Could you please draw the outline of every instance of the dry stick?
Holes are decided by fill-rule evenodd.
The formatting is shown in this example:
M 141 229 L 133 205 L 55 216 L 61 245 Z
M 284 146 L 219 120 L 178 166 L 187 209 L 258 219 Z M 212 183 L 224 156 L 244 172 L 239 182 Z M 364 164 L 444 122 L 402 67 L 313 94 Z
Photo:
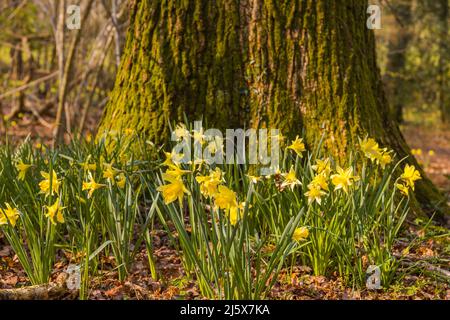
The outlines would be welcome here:
M 44 284 L 11 289 L 0 289 L 0 300 L 53 300 L 76 296 L 77 292 L 76 290 L 68 290 L 66 283 L 69 274 L 63 272 L 59 274 L 55 282 Z
M 67 293 L 67 289 L 61 286 L 52 284 L 46 285 L 38 285 L 20 288 L 14 289 L 0 289 L 0 300 L 50 300 L 59 299 L 63 297 Z
M 398 254 L 393 254 L 396 258 L 400 259 L 400 264 L 406 266 L 420 266 L 424 267 L 427 271 L 436 272 L 443 276 L 449 280 L 450 280 L 450 271 L 441 268 L 431 264 L 426 261 L 422 260 L 418 260 L 412 259 L 410 261 L 406 261 L 402 255 Z
M 88 79 L 89 74 L 95 67 L 99 67 L 95 76 L 93 84 L 93 89 L 86 103 L 83 104 L 81 111 L 81 117 L 78 128 L 78 138 L 80 138 L 85 126 L 87 114 L 99 79 L 99 74 L 101 71 L 108 51 L 111 44 L 112 38 L 114 35 L 116 44 L 116 60 L 117 68 L 120 61 L 120 49 L 119 52 L 119 63 L 117 60 L 117 51 L 118 39 L 116 34 L 119 30 L 118 19 L 121 19 L 125 13 L 126 6 L 122 5 L 118 14 L 115 7 L 112 13 L 108 8 L 104 0 L 101 2 L 111 19 L 108 22 L 100 32 L 96 39 L 97 46 L 93 49 L 88 67 L 83 76 L 81 87 L 84 87 Z M 79 105 L 80 95 L 80 91 L 77 96 L 75 105 Z M 97 52 L 101 52 L 100 56 Z M 110 33 L 115 31 L 115 34 Z
M 67 91 L 68 79 L 72 69 L 76 48 L 78 44 L 81 37 L 81 28 L 76 31 L 76 34 L 72 41 L 71 45 L 68 52 L 67 59 L 65 63 L 64 69 L 60 84 L 60 89 L 58 102 L 57 113 L 55 121 L 55 126 L 53 134 L 53 146 L 54 146 L 63 140 L 64 128 L 60 125 L 63 121 L 64 112 L 64 108 L 66 97 Z M 88 2 L 81 20 L 82 27 L 87 18 L 90 12 L 90 9 L 93 3 L 93 0 L 88 0 Z M 64 11 L 62 14 L 64 20 Z
M 107 44 L 104 52 L 102 56 L 100 61 L 100 65 L 96 74 L 95 77 L 93 84 L 93 88 L 86 103 L 84 104 L 82 108 L 81 117 L 79 125 L 78 136 L 80 138 L 82 133 L 84 129 L 85 124 L 88 111 L 92 101 L 94 93 L 98 83 L 100 72 L 102 71 L 104 62 L 106 57 L 106 53 L 108 49 L 111 44 L 111 39 L 113 38 L 110 38 L 107 42 Z
M 95 46 L 92 50 L 90 58 L 85 71 L 83 73 L 81 82 L 79 90 L 78 90 L 74 105 L 76 106 L 80 105 L 81 89 L 87 86 L 88 79 L 92 71 L 100 66 L 100 69 L 97 70 L 96 76 L 94 82 L 94 91 L 97 84 L 99 73 L 103 64 L 110 45 L 112 40 L 112 32 L 113 26 L 110 20 L 103 28 L 96 37 Z M 78 137 L 79 139 L 84 128 L 85 121 L 87 110 L 87 104 L 91 103 L 92 97 L 92 93 L 89 97 L 88 102 L 81 107 L 81 119 L 78 126 Z
M 112 0 L 112 8 L 111 17 L 114 27 L 115 48 L 116 66 L 119 69 L 120 61 L 121 54 L 120 50 L 121 46 L 120 41 L 120 31 L 117 19 L 117 11 L 116 0 Z
M 65 0 L 60 0 L 58 8 L 58 16 L 56 25 L 55 36 L 55 43 L 58 60 L 59 80 L 58 101 L 57 110 L 54 128 L 53 135 L 53 143 L 56 144 L 56 139 L 59 138 L 59 129 L 62 121 L 63 113 L 63 109 L 65 96 L 64 79 L 64 21 L 65 13 Z M 56 11 L 56 3 L 55 5 L 55 13 Z
M 59 72 L 57 71 L 43 77 L 32 81 L 27 84 L 20 86 L 7 92 L 0 95 L 0 100 L 4 98 L 19 92 L 23 91 L 40 83 L 44 82 L 57 76 Z

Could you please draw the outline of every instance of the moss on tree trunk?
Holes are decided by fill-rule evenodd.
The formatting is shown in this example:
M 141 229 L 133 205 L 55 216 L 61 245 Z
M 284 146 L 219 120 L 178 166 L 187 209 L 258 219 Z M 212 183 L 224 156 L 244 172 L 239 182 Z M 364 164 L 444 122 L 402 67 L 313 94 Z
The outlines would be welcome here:
M 100 126 L 99 135 L 105 131 L 131 128 L 146 134 L 148 138 L 157 143 L 165 142 L 169 133 L 169 121 L 181 121 L 185 112 L 191 121 L 203 118 L 209 127 L 230 128 L 247 126 L 279 128 L 284 135 L 291 138 L 305 130 L 307 142 L 311 144 L 322 134 L 326 135 L 326 148 L 342 158 L 348 147 L 357 144 L 357 137 L 367 134 L 377 139 L 382 145 L 392 148 L 401 159 L 411 153 L 396 123 L 391 117 L 376 62 L 374 32 L 366 28 L 367 2 L 359 0 L 303 0 L 189 1 L 173 0 L 163 1 L 137 0 L 132 3 L 130 27 L 120 69 Z M 428 179 L 424 178 L 417 186 L 416 195 L 422 206 L 432 211 L 437 210 L 441 219 L 448 209 L 440 194 Z M 408 161 L 418 167 L 414 158 L 410 157 Z

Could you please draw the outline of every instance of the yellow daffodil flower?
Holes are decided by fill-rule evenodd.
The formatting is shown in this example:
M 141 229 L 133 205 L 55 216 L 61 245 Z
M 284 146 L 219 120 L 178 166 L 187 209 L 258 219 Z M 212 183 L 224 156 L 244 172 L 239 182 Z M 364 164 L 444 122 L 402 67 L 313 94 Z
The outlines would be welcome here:
M 49 173 L 42 171 L 41 170 L 41 175 L 44 179 L 39 184 L 39 185 L 41 192 L 46 194 L 47 195 L 55 193 L 58 193 L 61 182 L 58 179 L 56 172 L 53 169 L 51 178 Z M 50 188 L 50 184 L 51 186 L 51 191 Z
M 345 170 L 343 169 L 339 166 L 337 166 L 337 174 L 333 174 L 331 177 L 332 182 L 335 187 L 335 190 L 342 189 L 347 193 L 348 191 L 348 187 L 352 185 L 353 181 L 359 179 L 355 176 L 353 176 L 353 168 L 351 167 Z
M 286 148 L 293 150 L 300 158 L 302 158 L 302 151 L 303 153 L 306 149 L 302 139 L 297 136 L 295 140 L 293 141 L 291 145 Z
M 409 190 L 408 186 L 401 183 L 397 183 L 396 186 L 401 192 L 403 194 L 406 196 L 408 196 L 409 192 Z
M 166 181 L 165 176 L 170 176 L 174 178 L 180 178 L 185 174 L 192 172 L 188 170 L 184 170 L 175 165 L 167 169 L 165 173 L 163 173 L 163 177 Z
M 104 163 L 103 165 L 105 168 L 103 172 L 103 178 L 109 179 L 108 180 L 112 183 L 114 183 L 116 175 L 118 174 L 118 171 L 112 167 L 112 164 L 110 164 Z
M 284 176 L 284 180 L 281 186 L 284 188 L 284 187 L 289 186 L 293 191 L 293 189 L 296 185 L 300 185 L 301 183 L 296 177 L 295 171 L 293 167 L 291 167 L 289 172 L 287 173 L 281 174 Z
M 320 174 L 324 173 L 327 177 L 331 172 L 330 159 L 328 158 L 324 160 L 318 159 L 316 160 L 316 164 L 311 166 L 312 169 L 318 173 L 316 174 Z
M 167 176 L 163 179 L 171 183 L 164 185 L 163 185 L 157 188 L 157 190 L 161 192 L 163 196 L 165 204 L 169 204 L 178 199 L 180 204 L 181 205 L 182 205 L 182 201 L 184 194 L 184 193 L 189 194 L 191 194 L 189 192 L 184 185 L 182 180 L 180 179 L 182 178 L 178 178 L 171 176 Z
M 308 202 L 309 204 L 314 201 L 315 201 L 319 204 L 321 204 L 321 197 L 326 194 L 325 192 L 321 190 L 320 186 L 313 184 L 308 185 L 308 187 L 309 191 L 304 194 L 308 197 Z
M 83 182 L 82 189 L 83 191 L 88 190 L 88 198 L 90 198 L 95 190 L 106 186 L 107 185 L 96 183 L 94 179 L 91 175 L 89 182 Z
M 309 232 L 308 228 L 303 226 L 304 227 L 300 227 L 296 228 L 293 234 L 292 239 L 296 241 L 300 241 L 304 240 L 309 236 Z
M 199 129 L 201 130 L 193 130 L 193 132 L 192 136 L 195 142 L 200 143 L 198 144 L 202 145 L 206 142 L 205 140 L 205 136 L 203 130 L 203 128 Z
M 29 164 L 25 164 L 21 159 L 16 165 L 16 167 L 19 172 L 18 175 L 18 179 L 20 180 L 24 180 L 25 178 L 26 173 L 28 169 L 33 165 Z
M 261 181 L 261 177 L 259 176 L 257 176 L 247 175 L 248 178 L 251 183 L 256 184 L 260 181 Z
M 62 210 L 66 208 L 61 206 L 60 203 L 59 199 L 57 199 L 54 204 L 50 206 L 46 206 L 47 210 L 45 214 L 46 217 L 49 218 L 52 224 L 56 225 L 55 218 L 56 216 L 56 221 L 60 223 L 64 223 L 65 222 L 64 217 L 62 213 Z
M 174 133 L 178 141 L 182 140 L 189 137 L 189 132 L 184 124 L 181 123 L 177 125 L 174 131 Z
M 229 211 L 228 212 L 228 217 L 230 221 L 231 225 L 235 226 L 241 217 L 241 213 L 245 208 L 246 203 L 245 202 L 241 202 L 237 207 L 230 207 Z
M 118 176 L 117 182 L 116 182 L 118 187 L 122 189 L 125 187 L 126 182 L 126 178 L 124 173 L 120 173 Z
M 221 185 L 219 186 L 218 187 L 218 191 L 216 195 L 215 196 L 215 205 L 221 209 L 227 210 L 231 208 L 232 207 L 236 207 L 238 206 L 236 193 L 227 187 L 222 185 Z
M 381 151 L 383 151 L 378 159 L 378 161 L 381 167 L 384 169 L 386 165 L 392 162 L 392 158 L 390 154 L 386 150 L 388 149 L 384 149 Z
M 361 149 L 365 156 L 371 160 L 371 161 L 375 161 L 381 157 L 381 151 L 378 144 L 374 139 L 370 138 L 362 141 L 360 144 Z
M 199 175 L 196 177 L 196 181 L 200 184 L 200 190 L 202 194 L 206 197 L 212 197 L 218 192 L 218 188 L 217 187 L 221 182 L 221 177 L 222 173 L 220 169 L 216 167 L 215 171 L 213 171 L 208 175 L 205 176 Z
M 90 170 L 95 171 L 97 166 L 96 165 L 95 163 L 89 163 L 89 161 L 85 161 L 87 162 L 83 162 L 79 163 L 79 164 L 84 171 L 88 171 Z
M 323 174 L 319 174 L 315 176 L 311 182 L 311 184 L 317 186 L 321 189 L 328 191 L 328 179 L 325 175 L 325 171 Z
M 419 171 L 415 169 L 414 165 L 409 166 L 411 165 L 406 164 L 403 174 L 400 177 L 406 184 L 414 190 L 414 185 L 415 181 L 421 179 L 421 177 Z
M 168 152 L 164 152 L 166 158 L 164 162 L 161 164 L 164 166 L 171 167 L 169 168 L 175 167 L 178 165 L 183 158 L 185 156 L 182 154 L 177 154 L 174 152 L 170 153 Z
M 15 227 L 17 221 L 20 215 L 20 214 L 17 208 L 13 208 L 7 203 L 5 203 L 5 204 L 7 208 L 5 209 L 1 209 L 0 207 L 0 225 L 6 225 L 9 223 L 13 227 Z

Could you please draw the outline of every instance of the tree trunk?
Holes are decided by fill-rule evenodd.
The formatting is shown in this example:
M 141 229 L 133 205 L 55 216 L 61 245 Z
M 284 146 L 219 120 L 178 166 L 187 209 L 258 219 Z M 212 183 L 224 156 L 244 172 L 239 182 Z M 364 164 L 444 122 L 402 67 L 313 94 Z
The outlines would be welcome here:
M 374 33 L 366 28 L 367 2 L 359 0 L 322 0 L 286 1 L 264 0 L 228 1 L 163 1 L 136 0 L 132 2 L 130 27 L 117 79 L 99 129 L 99 134 L 133 128 L 158 144 L 166 140 L 169 132 L 169 121 L 182 121 L 184 112 L 192 120 L 205 119 L 208 127 L 231 128 L 248 126 L 277 128 L 286 136 L 291 138 L 305 130 L 307 142 L 311 144 L 322 134 L 326 135 L 326 148 L 342 158 L 348 147 L 357 144 L 357 137 L 368 134 L 395 151 L 400 159 L 411 153 L 396 123 L 391 118 L 376 62 Z M 440 194 L 428 179 L 424 178 L 417 186 L 416 197 L 427 210 L 438 210 L 438 215 L 443 218 L 448 209 Z M 414 157 L 407 160 L 418 167 Z

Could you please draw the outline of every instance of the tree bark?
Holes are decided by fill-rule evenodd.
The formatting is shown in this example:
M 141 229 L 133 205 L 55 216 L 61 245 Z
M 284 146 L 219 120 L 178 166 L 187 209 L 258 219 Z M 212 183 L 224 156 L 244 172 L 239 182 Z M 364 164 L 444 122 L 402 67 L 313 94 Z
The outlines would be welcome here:
M 325 148 L 342 159 L 350 146 L 354 146 L 360 137 L 367 134 L 375 138 L 384 146 L 392 148 L 400 158 L 410 155 L 410 151 L 396 123 L 391 117 L 376 62 L 374 33 L 366 27 L 368 2 L 359 0 L 298 0 L 192 1 L 172 0 L 163 2 L 144 0 L 132 2 L 130 27 L 117 79 L 99 129 L 99 137 L 106 132 L 133 128 L 158 144 L 167 140 L 169 132 L 169 121 L 182 121 L 184 112 L 192 120 L 205 119 L 208 127 L 231 128 L 248 126 L 278 128 L 286 137 L 293 138 L 304 129 L 307 143 L 311 144 L 322 134 L 326 135 Z M 424 179 L 416 185 L 416 198 L 427 211 L 437 211 L 440 219 L 449 211 L 442 196 L 421 170 Z M 419 167 L 413 156 L 407 161 Z

